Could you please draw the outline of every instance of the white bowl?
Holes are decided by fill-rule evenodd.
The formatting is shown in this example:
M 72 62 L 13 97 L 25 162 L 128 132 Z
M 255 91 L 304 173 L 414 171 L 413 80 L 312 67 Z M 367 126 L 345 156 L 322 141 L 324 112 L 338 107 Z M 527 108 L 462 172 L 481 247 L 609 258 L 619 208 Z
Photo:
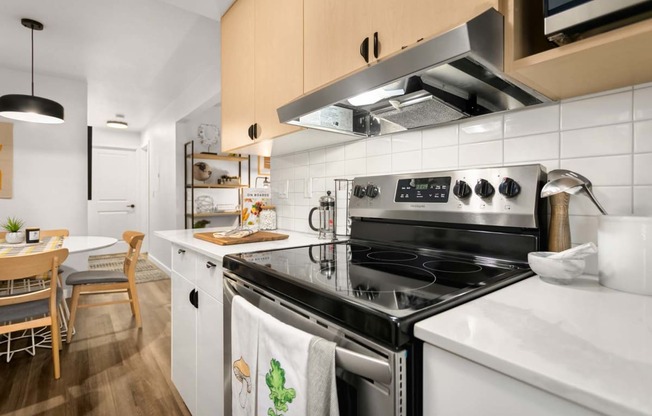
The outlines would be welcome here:
M 528 254 L 528 261 L 531 268 L 542 280 L 549 283 L 566 285 L 571 283 L 574 278 L 580 276 L 583 272 L 585 268 L 585 262 L 584 258 L 574 258 L 552 259 L 548 257 L 558 253 L 552 252 L 532 252 Z

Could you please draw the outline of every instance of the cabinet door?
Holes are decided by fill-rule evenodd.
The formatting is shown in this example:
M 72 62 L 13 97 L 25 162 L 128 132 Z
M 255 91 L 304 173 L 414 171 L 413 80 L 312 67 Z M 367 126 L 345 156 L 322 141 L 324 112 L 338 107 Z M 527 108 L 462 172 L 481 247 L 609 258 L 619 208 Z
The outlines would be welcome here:
M 203 256 L 198 256 L 196 268 L 197 284 L 198 288 L 221 302 L 223 289 L 222 282 L 223 274 L 223 270 L 221 266 L 222 261 Z
M 208 295 L 204 291 L 200 291 L 199 298 L 197 345 L 197 416 L 211 415 L 215 416 L 223 414 L 224 399 L 223 368 L 224 355 L 223 350 L 223 307 L 221 302 Z
M 222 30 L 221 52 L 222 88 L 222 121 L 221 148 L 224 152 L 250 144 L 251 140 L 248 135 L 248 128 L 254 124 L 254 11 L 254 0 L 237 0 L 221 20 Z
M 171 249 L 172 259 L 171 264 L 172 270 L 190 282 L 194 284 L 196 281 L 195 273 L 196 253 L 191 250 L 178 245 L 173 244 Z
M 196 310 L 189 300 L 189 295 L 195 286 L 173 271 L 172 276 L 172 352 L 172 380 L 191 413 L 195 415 L 196 407 L 196 392 L 197 382 L 196 367 L 197 363 L 196 340 Z
M 379 32 L 380 58 L 384 57 L 400 50 L 404 46 L 408 46 L 423 38 L 427 38 L 453 28 L 467 21 L 491 7 L 498 9 L 499 0 L 375 0 L 370 11 L 372 25 L 371 32 Z
M 360 45 L 366 37 L 370 37 L 370 48 L 372 48 L 370 12 L 370 8 L 375 0 L 304 0 L 304 91 L 308 92 L 316 88 L 366 65 L 365 61 L 360 54 Z
M 277 114 L 277 108 L 300 96 L 303 92 L 303 0 L 257 0 L 255 4 L 255 55 L 254 59 L 255 113 L 255 121 L 257 125 L 259 135 L 256 140 L 262 140 L 272 138 L 299 130 L 299 127 L 280 123 Z

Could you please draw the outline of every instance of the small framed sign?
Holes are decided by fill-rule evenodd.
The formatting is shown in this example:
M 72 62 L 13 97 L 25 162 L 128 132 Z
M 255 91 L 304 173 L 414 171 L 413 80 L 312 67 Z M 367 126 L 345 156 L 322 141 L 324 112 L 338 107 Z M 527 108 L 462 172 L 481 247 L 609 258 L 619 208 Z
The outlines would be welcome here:
M 25 233 L 26 231 L 26 242 L 27 244 L 36 243 L 40 242 L 40 229 L 38 228 L 26 228 Z

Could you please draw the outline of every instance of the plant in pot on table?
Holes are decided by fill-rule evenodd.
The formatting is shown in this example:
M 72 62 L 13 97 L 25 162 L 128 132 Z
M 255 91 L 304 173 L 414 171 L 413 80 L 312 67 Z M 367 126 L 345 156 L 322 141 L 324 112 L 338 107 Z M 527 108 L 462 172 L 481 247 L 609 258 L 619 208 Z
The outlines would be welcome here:
M 20 232 L 21 228 L 23 227 L 24 223 L 23 221 L 15 217 L 8 217 L 5 223 L 0 226 L 8 232 L 5 235 L 5 242 L 12 244 L 16 244 L 20 243 L 24 241 L 25 236 L 24 232 Z

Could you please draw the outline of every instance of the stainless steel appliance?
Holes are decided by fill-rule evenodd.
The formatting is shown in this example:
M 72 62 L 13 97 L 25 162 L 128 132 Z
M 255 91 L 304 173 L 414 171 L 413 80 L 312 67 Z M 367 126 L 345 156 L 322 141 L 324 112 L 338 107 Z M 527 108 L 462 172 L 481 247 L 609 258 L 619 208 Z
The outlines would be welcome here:
M 290 325 L 336 342 L 338 394 L 342 415 L 421 415 L 422 343 L 413 337 L 413 327 L 416 322 L 532 275 L 527 265 L 527 253 L 546 246 L 546 206 L 538 196 L 547 176 L 541 165 L 504 167 L 354 178 L 350 209 L 352 220 L 351 240 L 303 247 L 225 256 L 223 264 L 225 271 L 224 286 L 226 407 L 230 410 L 230 320 L 232 296 L 241 295 L 258 307 Z
M 472 116 L 520 108 L 549 101 L 547 98 L 509 78 L 503 72 L 503 42 L 504 30 L 503 17 L 497 10 L 489 9 L 468 22 L 440 35 L 417 43 L 323 87 L 300 97 L 277 110 L 280 121 L 305 127 L 361 136 L 373 136 L 433 125 Z
M 318 238 L 332 240 L 336 239 L 336 230 L 335 217 L 336 213 L 335 209 L 335 198 L 331 195 L 331 191 L 327 191 L 327 195 L 320 197 L 318 207 L 314 207 L 309 211 L 308 218 L 310 228 L 315 231 L 318 231 Z M 314 227 L 312 220 L 312 216 L 315 211 L 318 211 L 319 215 L 319 227 Z
M 652 0 L 544 0 L 544 32 L 549 40 L 560 45 L 566 44 L 578 39 L 609 30 L 647 18 L 652 17 Z

